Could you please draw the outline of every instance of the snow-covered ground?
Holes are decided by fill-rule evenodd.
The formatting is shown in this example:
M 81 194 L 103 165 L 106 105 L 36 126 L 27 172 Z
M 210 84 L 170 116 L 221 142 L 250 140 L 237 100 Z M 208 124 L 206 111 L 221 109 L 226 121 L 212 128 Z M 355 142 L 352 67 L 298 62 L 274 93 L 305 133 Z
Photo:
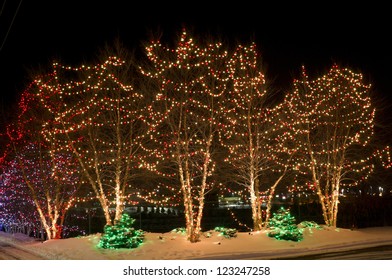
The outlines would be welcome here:
M 302 242 L 279 241 L 267 236 L 265 232 L 241 233 L 235 238 L 227 239 L 213 231 L 205 234 L 200 242 L 193 244 L 189 243 L 183 234 L 170 232 L 164 234 L 154 233 L 146 233 L 144 243 L 136 249 L 109 250 L 96 248 L 100 238 L 99 234 L 82 237 L 40 242 L 20 234 L 10 235 L 0 231 L 0 256 L 18 256 L 22 259 L 31 253 L 32 258 L 27 260 L 0 260 L 1 277 L 5 279 L 43 279 L 47 275 L 54 276 L 58 279 L 126 279 L 124 276 L 134 279 L 147 280 L 157 279 L 164 280 L 191 280 L 195 279 L 212 280 L 220 279 L 233 280 L 264 278 L 271 280 L 292 278 L 306 280 L 339 278 L 340 279 L 350 278 L 358 280 L 382 277 L 390 273 L 391 256 L 377 261 L 368 261 L 374 257 L 371 253 L 368 260 L 365 253 L 365 261 L 329 260 L 327 265 L 324 260 L 284 260 L 286 258 L 300 256 L 300 259 L 306 255 L 359 249 L 381 245 L 392 245 L 392 227 L 370 228 L 351 231 L 347 229 L 305 229 L 304 238 Z M 283 260 L 273 260 L 281 257 Z M 45 260 L 38 260 L 41 256 Z
M 158 233 L 145 233 L 145 243 L 135 249 L 124 249 L 112 250 L 96 248 L 100 238 L 100 234 L 68 239 L 40 242 L 20 234 L 12 235 L 0 232 L 0 241 L 17 246 L 49 260 L 191 260 L 212 259 L 217 260 L 234 259 L 263 259 L 267 260 L 313 254 L 364 248 L 380 245 L 392 245 L 392 227 L 380 227 L 378 228 L 368 228 L 356 230 L 342 229 L 305 229 L 303 240 L 299 242 L 287 241 L 281 241 L 268 237 L 264 231 L 249 233 L 239 233 L 236 238 L 227 239 L 214 231 L 206 232 L 200 242 L 193 244 L 187 241 L 183 234 L 171 232 L 162 234 Z

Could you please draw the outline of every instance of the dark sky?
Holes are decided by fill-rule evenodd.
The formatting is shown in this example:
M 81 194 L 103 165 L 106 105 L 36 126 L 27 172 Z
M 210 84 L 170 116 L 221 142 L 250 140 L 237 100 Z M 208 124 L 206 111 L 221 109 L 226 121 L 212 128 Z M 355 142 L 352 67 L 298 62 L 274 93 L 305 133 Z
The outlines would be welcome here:
M 0 51 L 0 87 L 3 103 L 7 106 L 15 102 L 15 96 L 24 89 L 30 80 L 29 71 L 48 65 L 52 59 L 59 58 L 68 64 L 77 65 L 95 56 L 98 49 L 118 38 L 131 49 L 141 49 L 142 43 L 148 40 L 151 34 L 159 30 L 163 32 L 164 38 L 173 38 L 184 26 L 193 30 L 197 36 L 217 35 L 227 43 L 234 44 L 238 41 L 248 42 L 253 38 L 257 43 L 267 69 L 267 76 L 274 80 L 277 88 L 286 89 L 290 87 L 290 82 L 298 73 L 302 64 L 306 66 L 311 74 L 323 73 L 335 62 L 362 72 L 367 80 L 372 82 L 376 94 L 392 102 L 392 86 L 390 81 L 392 77 L 392 45 L 389 41 L 392 33 L 392 22 L 387 7 L 371 5 L 350 7 L 335 6 L 301 7 L 279 3 L 274 6 L 266 6 L 263 1 L 239 1 L 234 4 L 223 2 L 219 5 L 212 1 L 185 1 L 175 4 L 171 1 L 159 1 L 160 5 L 150 1 L 139 2 L 130 1 L 22 1 L 5 43 L 4 38 L 21 0 L 7 0 L 0 16 L 0 42 L 5 44 Z

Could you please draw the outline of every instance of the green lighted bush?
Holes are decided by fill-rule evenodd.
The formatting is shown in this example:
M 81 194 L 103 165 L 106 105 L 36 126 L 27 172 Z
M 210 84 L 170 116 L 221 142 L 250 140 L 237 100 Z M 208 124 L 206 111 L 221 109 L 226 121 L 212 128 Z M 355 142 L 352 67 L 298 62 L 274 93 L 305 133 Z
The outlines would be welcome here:
M 309 228 L 322 229 L 322 227 L 315 222 L 313 221 L 305 221 L 301 222 L 298 226 L 300 228 Z
M 130 218 L 128 214 L 123 214 L 120 220 L 116 222 L 113 226 L 104 226 L 104 233 L 99 242 L 98 247 L 106 249 L 132 248 L 135 248 L 142 244 L 144 240 L 144 232 L 141 230 L 135 230 L 132 226 L 135 220 L 135 219 Z
M 178 227 L 180 228 L 176 228 L 171 231 L 171 232 L 176 233 L 185 234 L 186 233 L 186 229 L 183 227 Z
M 215 229 L 214 230 L 218 232 L 226 238 L 232 238 L 237 237 L 237 230 L 232 228 L 219 227 L 215 227 Z
M 285 240 L 300 241 L 304 238 L 302 232 L 295 223 L 295 218 L 291 215 L 289 210 L 282 207 L 277 212 L 273 214 L 273 216 L 269 222 L 270 229 L 267 236 L 280 240 Z

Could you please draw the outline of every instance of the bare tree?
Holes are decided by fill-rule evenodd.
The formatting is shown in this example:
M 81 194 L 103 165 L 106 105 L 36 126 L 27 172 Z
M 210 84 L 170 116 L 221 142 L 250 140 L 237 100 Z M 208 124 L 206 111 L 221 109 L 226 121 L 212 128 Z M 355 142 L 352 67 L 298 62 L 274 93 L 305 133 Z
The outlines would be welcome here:
M 48 137 L 46 142 L 41 134 L 43 123 L 49 123 L 53 120 L 53 116 L 41 107 L 35 95 L 37 85 L 33 82 L 25 91 L 22 95 L 19 104 L 18 116 L 15 121 L 7 126 L 7 134 L 9 142 L 6 160 L 3 164 L 3 176 L 4 184 L 14 188 L 20 204 L 34 205 L 40 221 L 46 233 L 48 239 L 61 238 L 61 234 L 63 226 L 65 215 L 80 184 L 79 176 L 74 159 L 70 153 L 59 152 L 53 137 Z M 31 216 L 30 213 L 23 213 L 27 216 Z M 20 207 L 21 210 L 26 207 Z
M 148 136 L 152 141 L 144 148 L 151 153 L 150 169 L 173 179 L 172 187 L 181 190 L 185 214 L 187 238 L 192 242 L 197 242 L 200 237 L 205 195 L 213 186 L 212 176 L 215 166 L 214 160 L 215 138 L 219 125 L 221 100 L 226 90 L 228 80 L 226 66 L 227 53 L 223 51 L 220 44 L 207 44 L 203 47 L 198 46 L 187 33 L 183 31 L 174 49 L 166 48 L 159 42 L 152 42 L 146 49 L 149 62 L 142 69 L 143 74 L 150 78 L 149 82 L 151 86 L 148 91 L 155 94 L 148 110 L 150 128 Z
M 142 160 L 140 147 L 143 131 L 140 110 L 143 98 L 129 83 L 134 77 L 133 59 L 124 48 L 119 47 L 113 51 L 105 52 L 100 57 L 101 63 L 92 66 L 68 67 L 54 62 L 51 80 L 39 80 L 40 90 L 38 94 L 48 110 L 55 114 L 55 124 L 44 124 L 44 134 L 47 138 L 54 134 L 59 142 L 60 149 L 72 152 L 77 160 L 87 184 L 89 184 L 102 207 L 107 225 L 113 224 L 110 208 L 114 205 L 114 220 L 119 221 L 122 215 L 128 194 L 133 190 L 132 183 L 142 165 Z M 62 106 L 54 108 L 51 104 L 52 100 L 62 100 Z M 113 53 L 125 57 L 108 56 Z
M 271 112 L 268 108 L 267 99 L 271 96 L 260 64 L 261 62 L 254 43 L 247 47 L 239 45 L 230 60 L 229 65 L 230 77 L 233 82 L 233 88 L 227 96 L 222 107 L 223 125 L 220 131 L 220 141 L 229 152 L 225 160 L 232 167 L 226 176 L 245 189 L 249 195 L 252 212 L 253 227 L 255 231 L 263 229 L 262 201 L 267 201 L 267 213 L 265 223 L 268 220 L 273 196 L 276 188 L 287 172 L 288 166 L 283 164 L 282 155 L 278 153 L 274 136 L 277 131 L 274 127 L 270 117 Z
M 309 80 L 303 68 L 303 79 L 294 81 L 294 91 L 289 93 L 280 107 L 286 117 L 281 123 L 287 131 L 281 136 L 287 139 L 293 144 L 291 148 L 287 146 L 282 148 L 297 151 L 293 168 L 298 170 L 302 181 L 310 180 L 310 186 L 316 193 L 322 208 L 324 221 L 329 226 L 336 226 L 340 191 L 342 186 L 355 186 L 361 181 L 366 179 L 373 170 L 372 153 L 370 145 L 374 132 L 374 121 L 375 111 L 369 96 L 370 86 L 364 84 L 362 76 L 347 69 L 341 69 L 335 64 L 327 74 L 314 80 Z

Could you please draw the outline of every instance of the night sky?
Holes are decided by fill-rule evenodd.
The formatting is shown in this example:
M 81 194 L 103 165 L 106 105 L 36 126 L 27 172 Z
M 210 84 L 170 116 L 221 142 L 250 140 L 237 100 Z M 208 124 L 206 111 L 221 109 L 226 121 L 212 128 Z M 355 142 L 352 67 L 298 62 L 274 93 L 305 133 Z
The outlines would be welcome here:
M 389 41 L 392 33 L 392 24 L 387 7 L 371 5 L 350 7 L 334 6 L 302 7 L 280 3 L 275 6 L 266 5 L 261 1 L 255 1 L 256 5 L 242 0 L 234 5 L 222 2 L 220 6 L 214 2 L 186 1 L 176 4 L 171 1 L 161 1 L 157 4 L 147 1 L 140 3 L 132 1 L 23 1 L 16 13 L 20 0 L 6 1 L 2 0 L 0 8 L 3 7 L 0 17 L 0 43 L 4 44 L 0 52 L 0 78 L 1 101 L 6 108 L 15 103 L 16 97 L 31 80 L 29 73 L 41 67 L 46 68 L 53 59 L 59 58 L 62 62 L 76 66 L 93 58 L 106 43 L 111 43 L 118 37 L 128 48 L 142 52 L 143 43 L 151 38 L 150 34 L 163 33 L 163 39 L 172 40 L 185 26 L 198 36 L 215 36 L 232 45 L 241 42 L 246 43 L 255 39 L 267 70 L 267 76 L 278 90 L 284 91 L 290 88 L 292 79 L 297 76 L 303 63 L 311 75 L 323 74 L 334 62 L 363 73 L 367 81 L 373 84 L 374 95 L 386 104 L 392 103 L 392 45 Z M 9 30 L 10 24 L 16 12 L 15 20 Z M 4 40 L 9 29 L 8 38 Z

